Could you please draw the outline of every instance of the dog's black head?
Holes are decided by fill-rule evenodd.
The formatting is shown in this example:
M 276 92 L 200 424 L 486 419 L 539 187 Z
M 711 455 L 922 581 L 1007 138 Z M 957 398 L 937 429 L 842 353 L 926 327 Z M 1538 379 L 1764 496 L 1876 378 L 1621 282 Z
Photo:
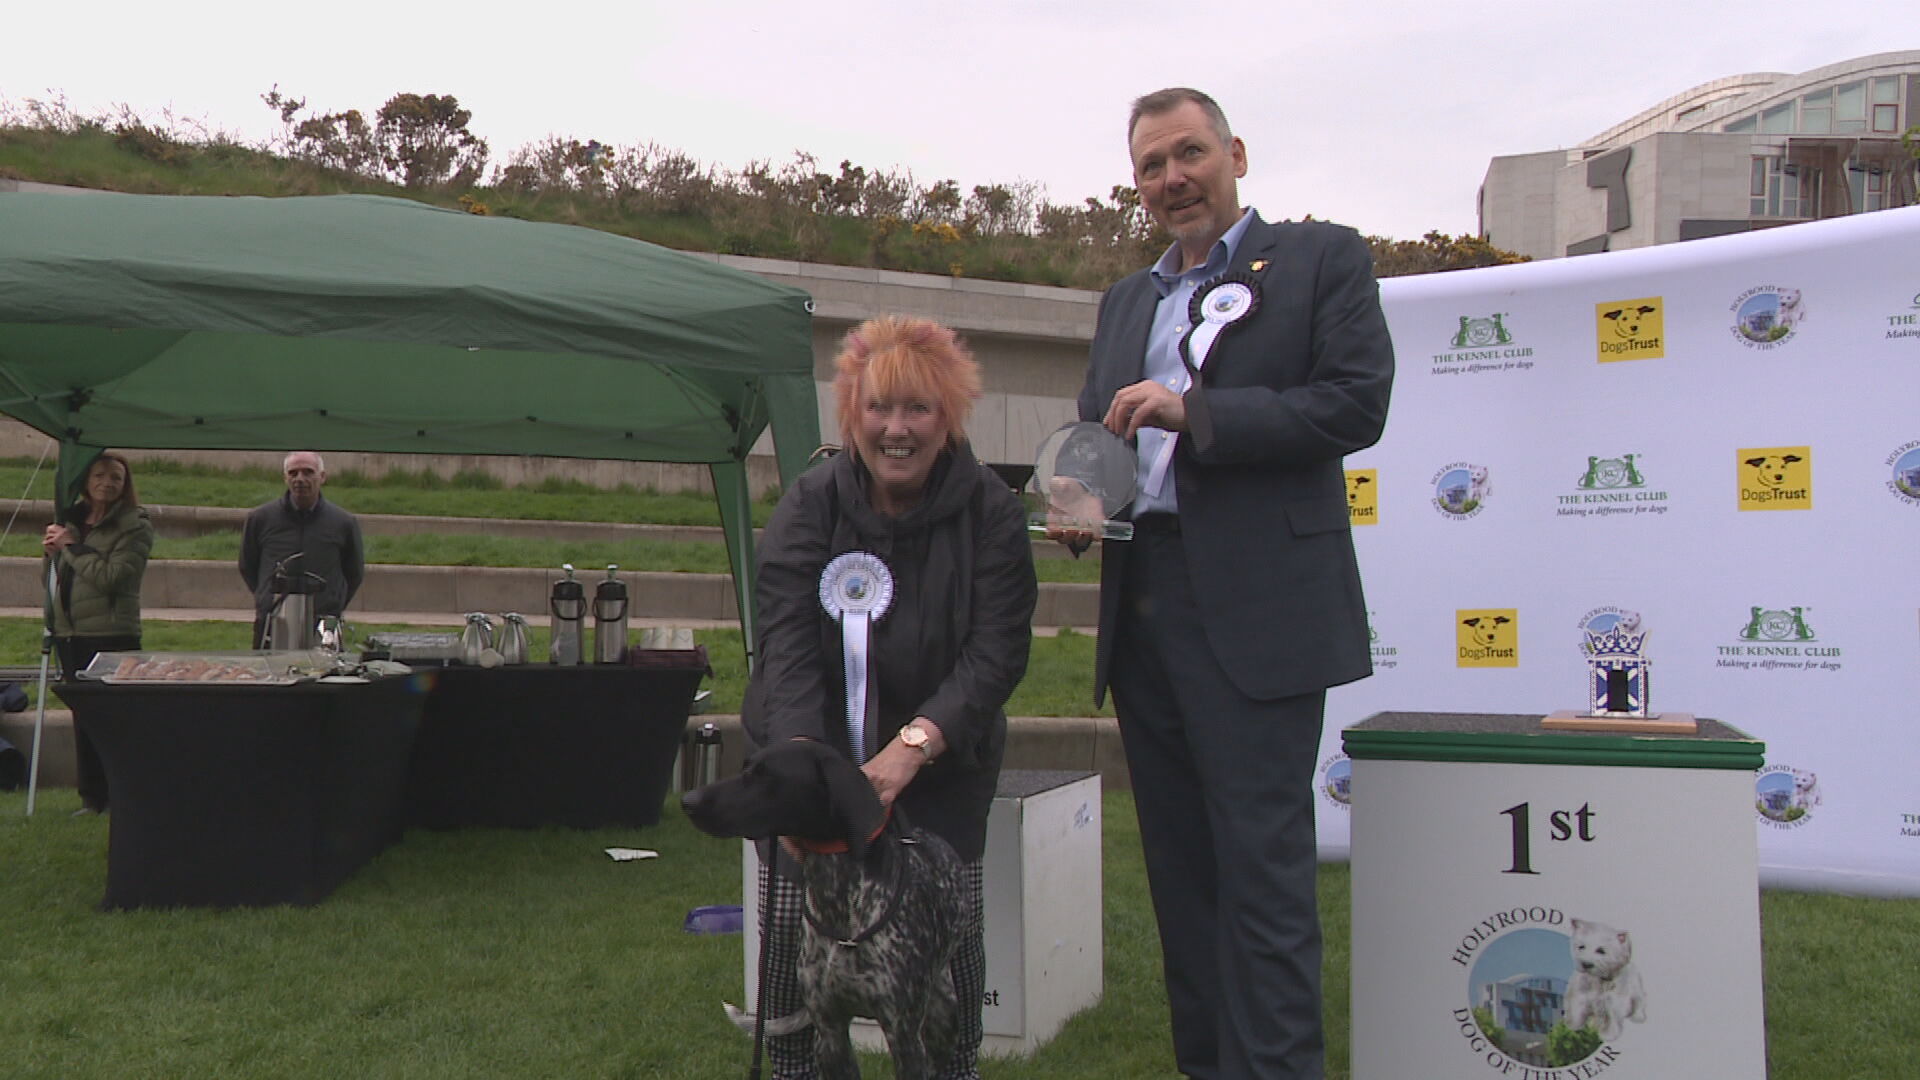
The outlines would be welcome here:
M 823 843 L 844 841 L 856 858 L 864 858 L 869 839 L 879 828 L 885 813 L 868 779 L 854 764 L 830 746 L 809 739 L 775 743 L 751 755 L 740 775 L 684 793 L 681 804 L 690 821 L 704 832 L 719 837 L 764 838 L 783 835 Z

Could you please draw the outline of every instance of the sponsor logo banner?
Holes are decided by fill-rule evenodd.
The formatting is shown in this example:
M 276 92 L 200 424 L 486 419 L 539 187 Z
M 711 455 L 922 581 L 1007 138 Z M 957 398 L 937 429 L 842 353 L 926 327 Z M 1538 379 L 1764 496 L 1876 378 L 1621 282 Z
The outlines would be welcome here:
M 1805 302 L 1799 289 L 1769 284 L 1747 290 L 1734 300 L 1729 309 L 1733 316 L 1732 335 L 1745 346 L 1761 350 L 1769 350 L 1785 346 L 1794 336 L 1805 317 Z
M 1432 355 L 1432 374 L 1473 374 L 1526 371 L 1534 367 L 1533 348 L 1517 341 L 1507 322 L 1508 313 L 1490 313 L 1485 315 L 1465 314 L 1459 315 L 1457 328 L 1448 340 L 1448 351 Z
M 1452 462 L 1443 466 L 1432 476 L 1433 504 L 1442 517 L 1459 521 L 1468 520 L 1478 515 L 1491 495 L 1490 471 L 1486 466 L 1463 462 Z
M 1463 668 L 1518 667 L 1518 638 L 1517 609 L 1461 609 L 1456 611 L 1456 634 L 1457 666 Z
M 1596 335 L 1598 359 L 1601 363 L 1664 357 L 1664 300 L 1658 296 L 1596 303 Z
M 1736 451 L 1736 481 L 1739 509 L 1743 511 L 1807 510 L 1813 507 L 1811 446 L 1744 448 Z
M 1350 525 L 1356 526 L 1377 524 L 1379 487 L 1377 469 L 1346 469 L 1345 475 Z
M 1567 493 L 1556 496 L 1556 516 L 1571 518 L 1596 518 L 1631 515 L 1657 515 L 1666 513 L 1670 506 L 1668 492 L 1650 488 L 1644 470 L 1643 454 L 1625 453 L 1614 457 L 1588 456 L 1584 467 Z
M 1818 779 L 1815 773 L 1783 764 L 1771 764 L 1756 773 L 1756 809 L 1760 825 L 1780 831 L 1797 830 L 1811 823 L 1822 800 Z

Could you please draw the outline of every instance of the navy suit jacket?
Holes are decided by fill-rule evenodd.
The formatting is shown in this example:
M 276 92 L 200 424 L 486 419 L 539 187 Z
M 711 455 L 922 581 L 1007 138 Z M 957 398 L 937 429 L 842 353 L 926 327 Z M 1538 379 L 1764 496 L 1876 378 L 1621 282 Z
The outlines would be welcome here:
M 1191 430 L 1179 436 L 1173 470 L 1191 585 L 1212 652 L 1239 691 L 1265 701 L 1317 691 L 1371 674 L 1367 617 L 1349 523 L 1342 458 L 1379 440 L 1387 416 L 1394 357 L 1366 242 L 1352 229 L 1319 222 L 1267 224 L 1256 216 L 1243 236 L 1230 269 L 1256 278 L 1261 296 L 1255 313 L 1227 327 L 1212 347 L 1198 384 L 1187 393 Z M 1143 378 L 1145 348 L 1159 294 L 1145 269 L 1117 282 L 1102 299 L 1087 380 L 1078 402 L 1081 419 L 1100 421 L 1116 391 Z M 1104 544 L 1095 703 L 1104 699 L 1130 542 Z M 1195 395 L 1204 395 L 1203 425 L 1195 420 Z

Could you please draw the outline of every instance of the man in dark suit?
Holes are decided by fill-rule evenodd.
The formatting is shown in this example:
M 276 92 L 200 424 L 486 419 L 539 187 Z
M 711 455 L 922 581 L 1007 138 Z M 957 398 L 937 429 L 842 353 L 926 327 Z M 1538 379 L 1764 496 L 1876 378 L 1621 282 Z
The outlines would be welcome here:
M 1079 414 L 1137 442 L 1141 482 L 1132 510 L 1136 538 L 1104 546 L 1096 702 L 1112 687 L 1134 790 L 1160 934 L 1177 1063 L 1194 1080 L 1321 1078 L 1323 1059 L 1312 783 L 1327 688 L 1370 674 L 1366 613 L 1348 519 L 1342 458 L 1381 437 L 1394 364 L 1367 244 L 1351 229 L 1316 222 L 1269 224 L 1237 200 L 1247 152 L 1211 97 L 1180 87 L 1137 100 L 1128 128 L 1132 163 L 1143 205 L 1176 241 L 1159 263 L 1114 285 L 1102 302 Z M 1188 352 L 1198 374 L 1181 359 L 1180 341 L 1192 333 Z

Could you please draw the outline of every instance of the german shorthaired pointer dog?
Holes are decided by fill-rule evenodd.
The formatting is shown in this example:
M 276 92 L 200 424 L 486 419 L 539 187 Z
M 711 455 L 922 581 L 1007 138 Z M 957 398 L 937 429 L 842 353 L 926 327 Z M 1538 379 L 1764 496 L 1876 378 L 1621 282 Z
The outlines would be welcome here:
M 887 1037 L 897 1080 L 931 1078 L 951 1054 L 959 1008 L 948 968 L 965 916 L 963 864 L 947 842 L 884 810 L 863 772 L 831 747 L 807 740 L 780 742 L 750 756 L 741 775 L 685 793 L 682 806 L 695 826 L 716 837 L 794 837 L 810 852 L 801 864 L 805 922 L 797 972 L 806 1014 L 766 1020 L 768 1034 L 787 1034 L 813 1024 L 816 1064 L 824 1080 L 857 1080 L 859 1072 L 847 1026 L 855 1015 L 876 1019 Z

